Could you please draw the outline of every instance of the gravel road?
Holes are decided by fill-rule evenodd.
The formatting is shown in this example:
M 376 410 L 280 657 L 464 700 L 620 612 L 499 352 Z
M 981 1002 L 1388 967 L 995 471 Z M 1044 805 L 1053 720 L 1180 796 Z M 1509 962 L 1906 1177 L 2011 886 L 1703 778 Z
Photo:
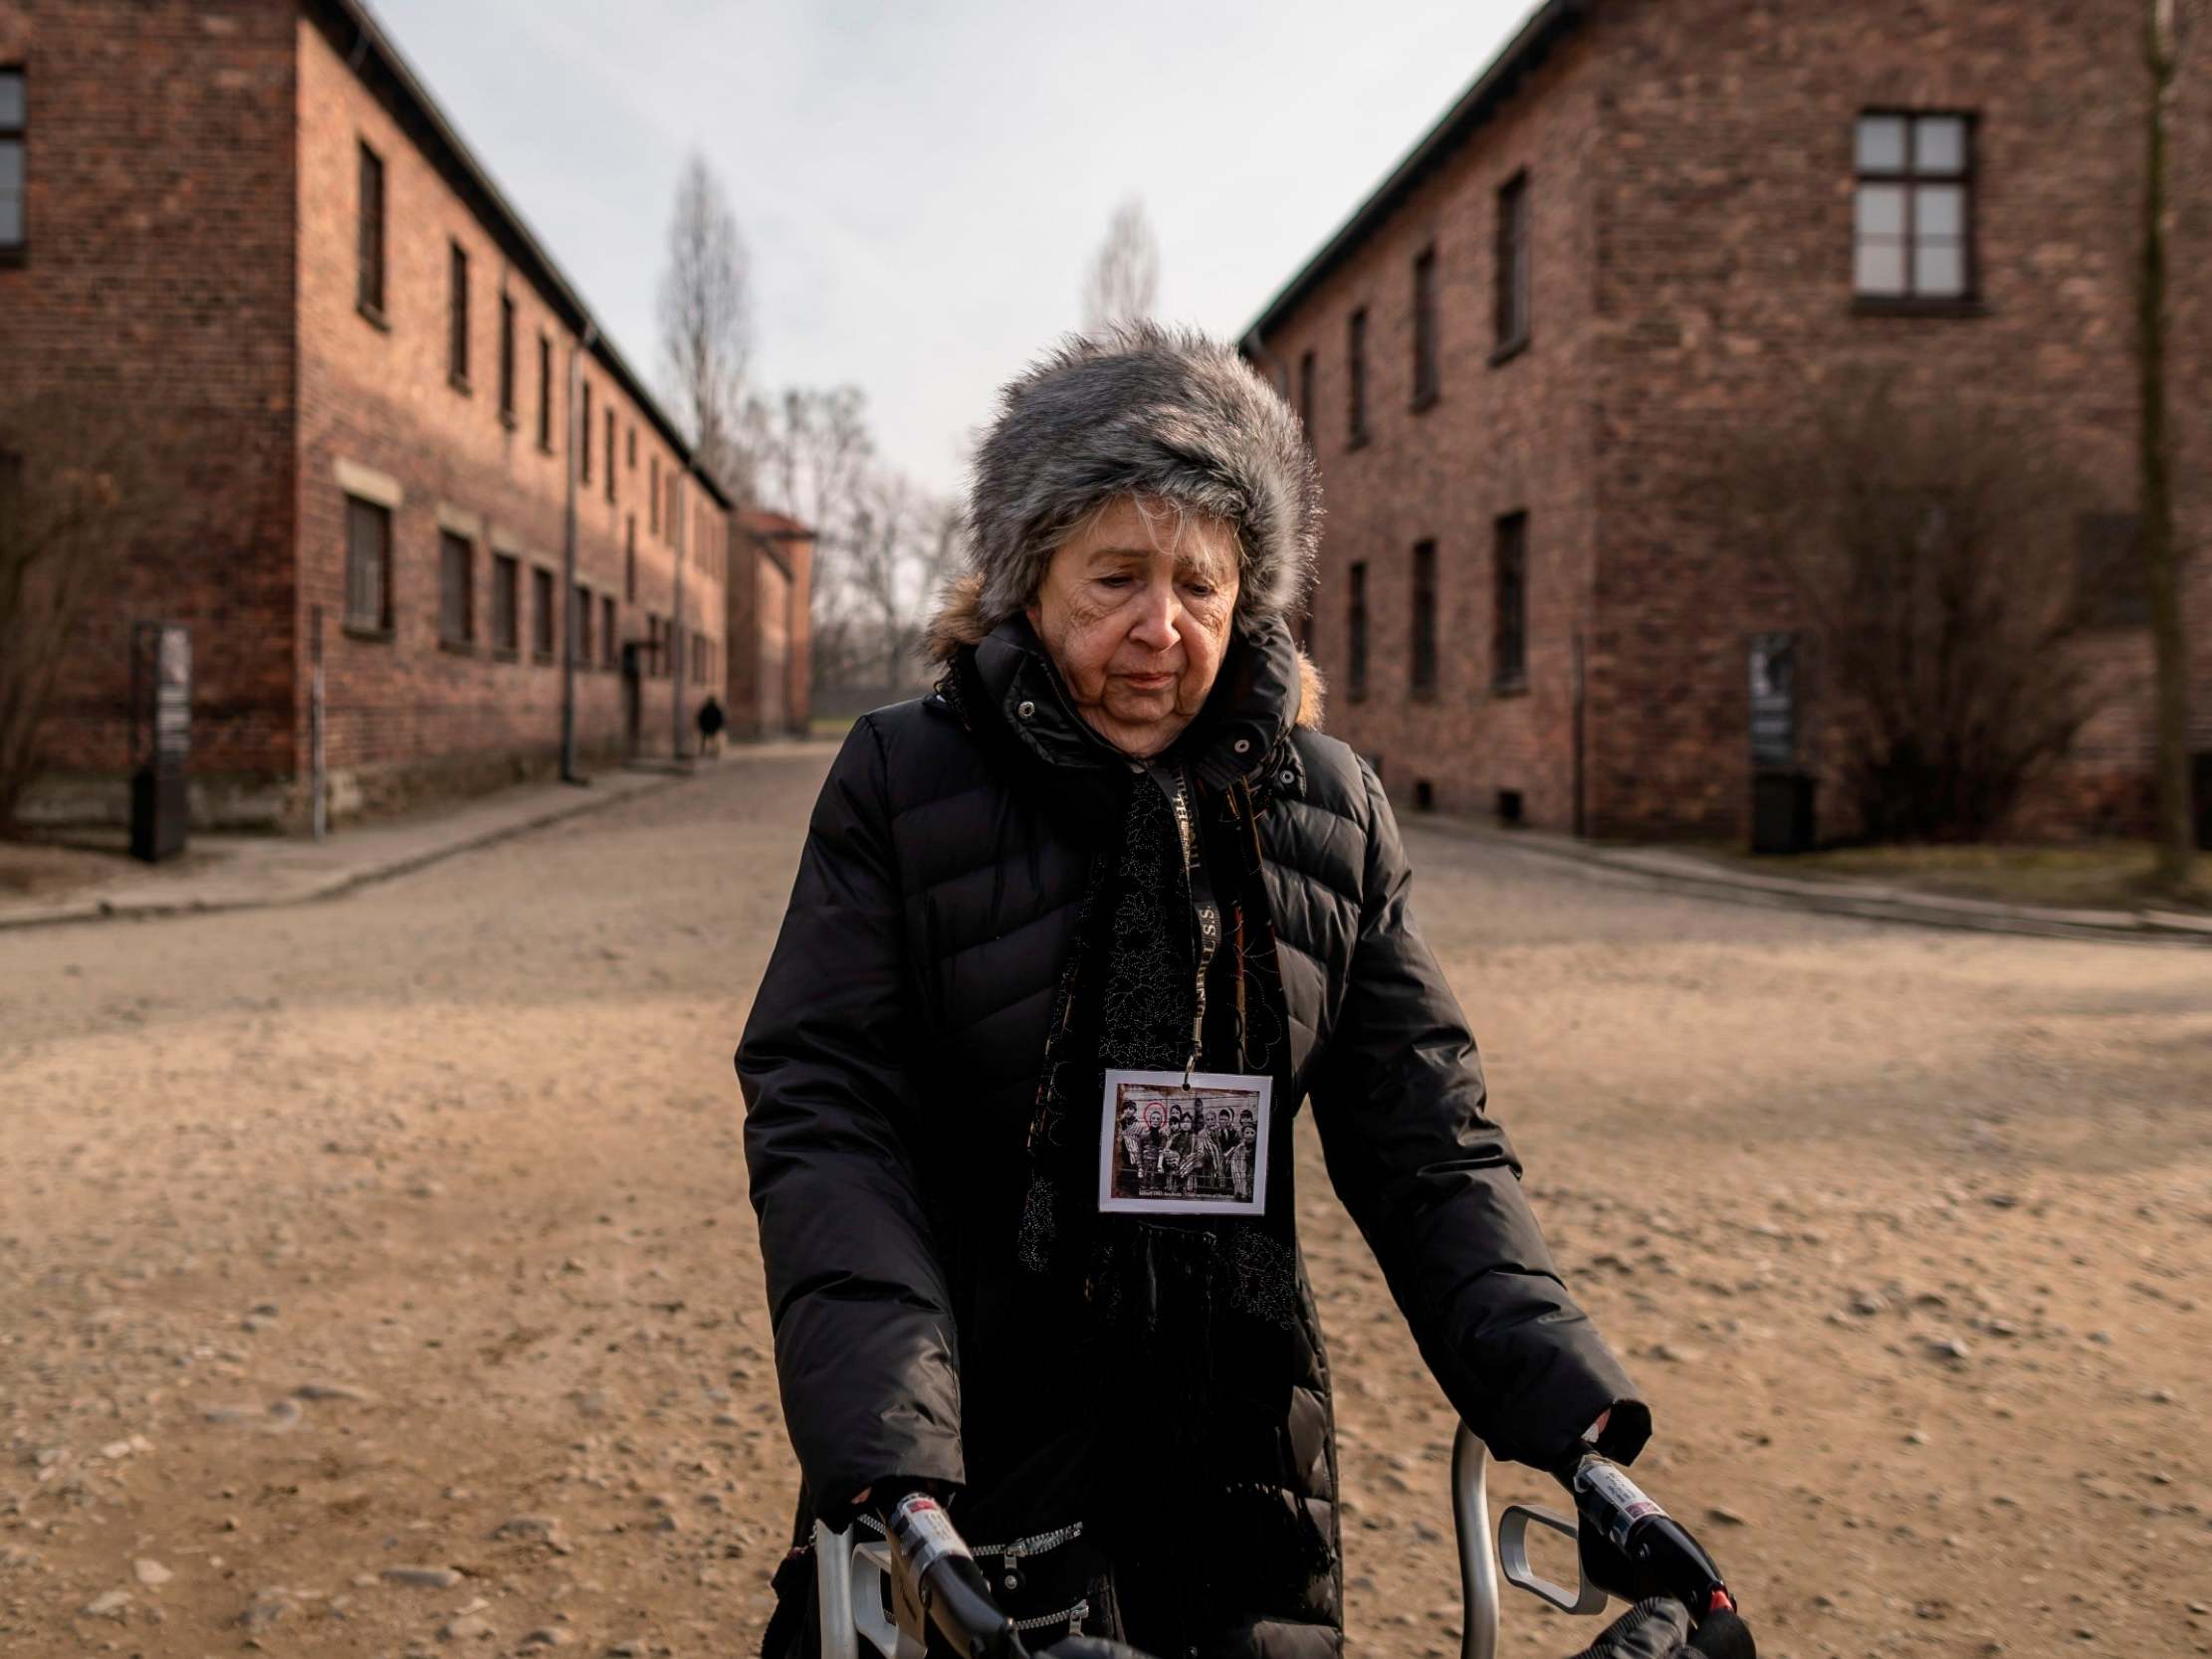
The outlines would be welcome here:
M 745 752 L 695 780 L 323 906 L 0 934 L 0 1644 L 10 1655 L 421 1654 L 740 1655 L 756 1647 L 794 1476 L 777 1409 L 729 1056 L 774 933 L 825 748 Z M 1573 1282 L 1654 1397 L 1660 1431 L 1639 1472 L 1721 1555 L 1771 1656 L 2212 1653 L 2212 975 L 2201 952 L 1927 932 L 1685 900 L 1413 826 L 1417 907 L 1469 1012 L 1544 1221 Z M 1308 1141 L 1300 1202 L 1341 1397 L 1353 1650 L 1366 1655 L 1455 1654 L 1457 1607 L 1444 1479 L 1449 1420 Z M 1594 1629 L 1514 1598 L 1504 1652 L 1566 1655 Z M 1539 1496 L 1538 1482 L 1506 1471 L 1503 1496 Z

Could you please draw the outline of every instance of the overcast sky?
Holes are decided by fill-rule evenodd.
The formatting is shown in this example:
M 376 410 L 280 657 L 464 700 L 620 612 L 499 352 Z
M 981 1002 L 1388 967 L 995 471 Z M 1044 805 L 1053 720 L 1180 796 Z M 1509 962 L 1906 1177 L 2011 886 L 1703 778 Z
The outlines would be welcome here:
M 958 489 L 961 435 L 988 415 L 994 390 L 1061 330 L 1080 324 L 1083 275 L 1119 199 L 1140 196 L 1162 247 L 1161 316 L 1233 336 L 1477 75 L 1529 8 L 1526 0 L 1123 0 L 1075 5 L 1058 0 L 372 0 L 374 11 L 468 141 L 640 372 L 659 382 L 655 299 L 674 184 L 686 152 L 699 148 L 727 187 L 752 256 L 756 387 L 854 382 L 866 391 L 881 453 L 928 487 Z

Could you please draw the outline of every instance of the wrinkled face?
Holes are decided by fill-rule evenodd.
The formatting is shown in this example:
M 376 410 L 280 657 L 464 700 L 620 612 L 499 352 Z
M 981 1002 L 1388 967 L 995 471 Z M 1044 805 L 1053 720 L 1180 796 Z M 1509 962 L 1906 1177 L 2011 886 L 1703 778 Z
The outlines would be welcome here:
M 1129 755 L 1146 758 L 1167 748 L 1200 711 L 1214 683 L 1225 650 L 1239 584 L 1234 530 L 1221 521 L 1125 497 L 1107 506 L 1056 551 L 1027 614 L 1082 717 L 1101 736 Z

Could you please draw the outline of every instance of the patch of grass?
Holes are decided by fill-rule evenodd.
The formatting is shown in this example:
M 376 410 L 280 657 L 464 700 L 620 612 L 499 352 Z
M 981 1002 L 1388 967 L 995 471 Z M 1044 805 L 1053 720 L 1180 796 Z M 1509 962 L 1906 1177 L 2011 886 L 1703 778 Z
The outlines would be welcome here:
M 2212 853 L 2198 853 L 2193 864 L 2194 895 L 2176 899 L 2153 886 L 2154 850 L 2147 840 L 2107 840 L 2072 845 L 1883 845 L 1836 848 L 1795 857 L 1753 857 L 1737 847 L 1708 844 L 1697 850 L 1731 864 L 1769 874 L 1877 882 L 1940 894 L 2056 908 L 2130 909 L 2141 907 L 2212 911 Z
M 808 725 L 809 736 L 818 739 L 835 739 L 844 737 L 855 723 L 857 717 L 849 715 L 839 716 L 811 716 Z

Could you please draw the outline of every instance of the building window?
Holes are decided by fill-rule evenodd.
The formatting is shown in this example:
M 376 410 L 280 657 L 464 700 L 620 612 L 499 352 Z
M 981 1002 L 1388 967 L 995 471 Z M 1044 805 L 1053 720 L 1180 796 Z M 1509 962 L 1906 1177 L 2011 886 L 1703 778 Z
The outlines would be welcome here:
M 1367 689 L 1368 633 L 1367 597 L 1367 564 L 1361 561 L 1350 564 L 1349 573 L 1347 695 L 1354 700 L 1365 698 Z
M 650 457 L 648 498 L 649 510 L 649 533 L 658 536 L 660 527 L 660 500 L 661 496 L 658 455 Z M 628 597 L 634 601 L 634 585 Z
M 1525 689 L 1527 681 L 1526 655 L 1527 514 L 1517 513 L 1498 518 L 1495 524 L 1494 563 L 1493 689 L 1504 692 Z
M 346 589 L 345 626 L 352 631 L 388 635 L 392 628 L 391 579 L 391 515 L 386 506 L 347 496 L 345 517 L 346 538 Z
M 465 645 L 473 641 L 473 543 L 466 537 L 448 530 L 440 532 L 440 639 L 448 645 Z
M 615 411 L 610 407 L 605 414 L 605 498 L 610 504 L 616 500 L 616 489 L 617 419 Z
M 1366 418 L 1366 309 L 1353 311 L 1348 322 L 1347 357 L 1348 379 L 1348 444 L 1356 446 L 1367 441 L 1368 433 Z
M 539 447 L 549 455 L 553 450 L 553 352 L 551 338 L 542 331 L 539 338 Z
M 1514 175 L 1499 189 L 1496 209 L 1495 310 L 1496 355 L 1508 355 L 1526 345 L 1531 331 L 1531 252 L 1529 214 L 1528 176 L 1525 170 Z
M 515 340 L 516 309 L 511 297 L 503 293 L 500 300 L 501 321 L 499 373 L 500 411 L 503 422 L 511 428 L 516 421 L 516 344 Z
M 539 662 L 550 662 L 555 654 L 556 628 L 554 613 L 556 592 L 553 574 L 549 568 L 533 566 L 534 638 L 534 655 Z
M 580 478 L 582 483 L 589 484 L 591 477 L 591 394 L 588 380 L 580 382 L 580 421 L 578 431 Z
M 464 392 L 469 389 L 468 256 L 457 240 L 449 245 L 449 382 Z
M 519 560 L 513 555 L 495 553 L 493 560 L 494 578 L 492 601 L 492 644 L 496 653 L 511 657 L 519 652 Z
M 1425 408 L 1436 400 L 1439 391 L 1439 372 L 1437 331 L 1437 260 L 1434 247 L 1423 251 L 1415 260 L 1413 269 L 1414 346 L 1413 379 L 1415 408 Z
M 1971 240 L 1972 125 L 1965 114 L 1863 113 L 1856 129 L 1855 290 L 1864 299 L 1959 301 L 1972 296 L 1974 279 Z
M 2149 626 L 2151 609 L 2140 538 L 2140 518 L 2130 513 L 2082 514 L 2077 522 L 2077 605 L 2087 625 L 2096 628 L 2129 628 Z
M 634 424 L 627 429 L 626 440 L 626 466 L 632 471 L 636 470 L 638 454 L 637 433 Z
M 574 587 L 570 612 L 571 646 L 574 660 L 578 666 L 588 666 L 591 660 L 591 630 L 593 606 L 589 590 L 580 583 Z
M 27 98 L 25 71 L 19 67 L 0 68 L 0 255 L 20 252 L 27 243 L 26 177 Z
M 611 670 L 617 666 L 617 604 L 613 595 L 603 595 L 601 602 L 602 611 L 600 639 L 601 651 L 601 667 Z
M 384 169 L 380 156 L 363 140 L 358 146 L 357 307 L 378 322 L 383 319 L 385 301 L 385 220 Z
M 1413 548 L 1413 602 L 1411 652 L 1411 690 L 1417 695 L 1433 695 L 1438 687 L 1438 631 L 1436 577 L 1436 542 L 1426 539 Z
M 1317 370 L 1315 352 L 1309 349 L 1301 354 L 1298 375 L 1298 411 L 1311 443 L 1312 425 Z
M 627 517 L 624 567 L 624 598 L 626 602 L 636 603 L 637 579 L 635 518 L 634 513 Z

